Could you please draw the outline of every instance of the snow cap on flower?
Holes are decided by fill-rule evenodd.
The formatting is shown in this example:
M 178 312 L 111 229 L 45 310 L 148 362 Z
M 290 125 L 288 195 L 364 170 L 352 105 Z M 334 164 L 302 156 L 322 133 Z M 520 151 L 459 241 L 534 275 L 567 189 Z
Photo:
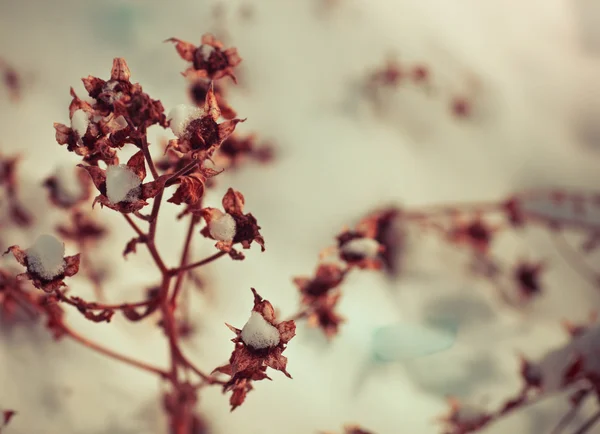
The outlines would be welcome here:
M 61 241 L 50 235 L 41 235 L 29 249 L 23 250 L 17 245 L 10 246 L 4 254 L 12 253 L 17 262 L 27 268 L 27 272 L 19 275 L 17 277 L 26 277 L 32 282 L 35 287 L 50 293 L 65 285 L 63 279 L 74 275 L 79 271 L 80 254 L 64 257 L 65 250 L 64 245 Z
M 108 199 L 114 204 L 124 201 L 127 202 L 132 202 L 138 199 L 139 193 L 138 188 L 141 184 L 141 179 L 126 165 L 123 164 L 119 165 L 111 165 L 107 167 L 106 174 L 106 191 Z
M 253 311 L 249 319 L 242 329 L 241 336 L 242 341 L 247 345 L 255 349 L 263 349 L 278 346 L 280 339 L 279 331 L 274 326 L 267 322 L 259 312 Z
M 52 235 L 45 234 L 38 237 L 32 247 L 26 250 L 27 259 L 30 269 L 46 280 L 50 280 L 55 277 L 63 273 L 66 264 L 64 260 L 65 248 L 64 244 Z
M 380 252 L 381 246 L 375 239 L 363 237 L 364 238 L 356 238 L 349 241 L 342 246 L 340 250 L 344 255 L 348 255 L 353 256 L 371 259 L 375 259 Z
M 174 134 L 181 140 L 186 134 L 187 127 L 189 126 L 190 122 L 201 117 L 204 113 L 202 109 L 194 106 L 183 104 L 179 104 L 171 110 L 167 118 L 170 127 Z
M 97 166 L 87 165 L 77 165 L 87 171 L 92 181 L 100 193 L 94 200 L 93 205 L 98 202 L 102 205 L 123 213 L 131 213 L 139 210 L 148 204 L 146 200 L 154 197 L 163 189 L 169 175 L 162 175 L 150 182 L 142 183 L 146 176 L 145 158 L 141 149 L 129 159 L 126 165 L 111 165 L 105 170 Z
M 71 118 L 71 126 L 72 130 L 76 132 L 81 139 L 86 133 L 90 122 L 90 116 L 87 112 L 82 109 L 77 109 L 73 114 Z
M 208 225 L 210 234 L 213 238 L 219 241 L 231 242 L 235 236 L 236 232 L 236 223 L 234 218 L 230 214 L 226 213 L 218 213 L 222 215 L 218 215 L 216 212 L 215 215 Z

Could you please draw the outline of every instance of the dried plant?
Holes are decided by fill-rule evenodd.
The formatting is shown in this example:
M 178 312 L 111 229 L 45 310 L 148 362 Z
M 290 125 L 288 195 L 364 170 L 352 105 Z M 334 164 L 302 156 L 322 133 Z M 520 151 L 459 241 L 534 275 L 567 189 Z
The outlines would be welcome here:
M 180 343 L 192 330 L 180 314 L 186 277 L 192 281 L 192 272 L 223 257 L 244 261 L 243 251 L 257 244 L 263 252 L 266 244 L 256 217 L 244 211 L 244 194 L 229 187 L 220 205 L 207 206 L 204 195 L 224 168 L 234 169 L 248 157 L 266 163 L 274 157 L 271 145 L 259 145 L 255 135 L 239 137 L 234 129 L 243 120 L 227 102 L 223 78 L 236 82 L 235 69 L 242 61 L 235 48 L 227 48 L 211 34 L 205 34 L 199 46 L 171 37 L 179 56 L 191 64 L 183 73 L 189 80 L 189 92 L 194 105 L 175 107 L 167 117 L 162 103 L 148 96 L 139 84 L 131 82 L 131 73 L 125 59 L 114 58 L 109 80 L 88 76 L 82 81 L 90 99 L 81 99 L 71 88 L 70 125 L 54 124 L 57 142 L 82 159 L 74 178 L 81 189 L 69 192 L 58 174 L 43 181 L 52 205 L 69 213 L 69 220 L 56 228 L 61 240 L 45 234 L 27 249 L 14 244 L 6 249 L 26 271 L 17 276 L 13 269 L 0 269 L 0 313 L 3 322 L 15 321 L 20 315 L 42 319 L 55 339 L 70 339 L 101 354 L 159 377 L 165 384 L 162 400 L 171 434 L 202 433 L 207 423 L 195 408 L 202 388 L 217 386 L 230 395 L 231 411 L 241 405 L 259 380 L 269 379 L 269 368 L 291 378 L 283 352 L 295 334 L 296 322 L 304 320 L 333 340 L 346 320 L 336 310 L 343 293 L 343 286 L 351 272 L 379 272 L 395 279 L 403 274 L 406 231 L 416 229 L 470 254 L 468 267 L 474 277 L 486 279 L 497 291 L 498 299 L 516 310 L 544 293 L 544 275 L 548 266 L 543 258 L 528 258 L 506 264 L 494 254 L 495 241 L 505 233 L 523 232 L 531 226 L 544 227 L 555 239 L 566 260 L 591 283 L 600 287 L 600 275 L 585 259 L 600 243 L 600 226 L 587 218 L 600 204 L 598 195 L 559 191 L 521 192 L 499 201 L 411 208 L 392 206 L 368 212 L 353 228 L 343 228 L 322 251 L 314 274 L 292 279 L 300 294 L 299 310 L 286 319 L 279 319 L 273 305 L 252 288 L 253 304 L 248 321 L 240 328 L 227 325 L 234 334 L 234 348 L 227 364 L 205 371 L 184 353 Z M 598 325 L 567 325 L 573 341 L 560 351 L 563 368 L 549 373 L 539 364 L 521 357 L 522 390 L 496 411 L 478 410 L 451 399 L 451 412 L 441 420 L 446 434 L 475 432 L 507 414 L 544 398 L 549 382 L 559 383 L 551 390 L 570 394 L 573 414 L 587 398 L 600 396 Z M 124 243 L 123 256 L 135 254 L 142 245 L 149 253 L 162 279 L 154 288 L 144 288 L 143 300 L 112 305 L 101 301 L 103 273 L 90 258 L 97 242 L 107 234 L 107 227 L 81 207 L 89 205 L 93 185 L 96 190 L 94 213 L 113 212 L 120 214 L 133 231 L 133 238 Z M 108 324 L 117 313 L 134 323 L 156 315 L 168 345 L 170 365 L 165 368 L 121 354 L 80 334 L 64 319 L 67 308 L 74 308 L 89 321 Z M 178 219 L 188 218 L 188 228 L 179 263 L 169 266 L 156 244 L 157 226 L 167 187 L 178 187 L 166 201 L 180 207 Z M 395 86 L 407 77 L 425 87 L 432 79 L 428 68 L 420 64 L 406 70 L 392 62 L 369 78 L 366 89 L 373 96 L 376 88 Z M 18 199 L 16 168 L 18 158 L 1 157 L 0 179 L 12 223 L 27 225 L 32 221 Z M 149 126 L 169 127 L 176 137 L 165 145 L 163 157 L 155 162 L 147 134 Z M 80 272 L 94 284 L 98 301 L 89 301 L 69 294 L 69 278 Z M 205 259 L 191 260 L 190 245 L 198 232 L 214 244 L 215 252 Z M 575 249 L 563 237 L 564 231 L 578 231 L 586 241 Z M 455 115 L 468 116 L 469 103 L 456 100 L 453 104 Z M 137 149 L 125 164 L 120 164 L 120 153 L 125 146 Z M 355 425 L 347 425 L 344 432 L 358 434 L 370 432 Z M 596 414 L 577 433 L 587 432 L 600 417 Z M 66 255 L 64 240 L 77 247 L 78 253 Z M 5 409 L 3 426 L 9 423 L 15 411 Z M 565 212 L 548 212 L 548 205 Z

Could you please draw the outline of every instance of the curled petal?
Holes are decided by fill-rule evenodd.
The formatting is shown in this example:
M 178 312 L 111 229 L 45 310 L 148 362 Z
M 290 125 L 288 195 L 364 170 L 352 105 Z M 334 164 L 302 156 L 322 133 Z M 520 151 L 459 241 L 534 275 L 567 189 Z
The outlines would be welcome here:
M 280 342 L 285 343 L 289 342 L 295 335 L 296 326 L 293 320 L 288 321 L 284 321 L 277 325 L 277 328 L 280 334 Z
M 20 264 L 24 266 L 27 266 L 27 256 L 26 252 L 17 245 L 13 245 L 8 248 L 3 254 L 4 255 L 8 254 L 9 252 L 12 253 L 15 258 L 19 263 Z
M 114 58 L 113 61 L 113 65 L 111 71 L 111 80 L 125 81 L 129 81 L 131 74 L 128 66 L 124 58 Z
M 292 378 L 290 374 L 286 370 L 287 362 L 287 358 L 284 356 L 282 354 L 283 349 L 278 347 L 271 350 L 265 360 L 265 364 L 270 367 L 274 369 L 278 370 L 284 373 L 288 378 Z
M 269 301 L 263 299 L 257 292 L 254 288 L 250 288 L 254 296 L 254 305 L 253 310 L 261 314 L 266 321 L 272 324 L 275 322 L 275 313 L 274 309 L 272 305 Z
M 220 111 L 214 91 L 212 83 L 206 95 L 204 107 L 204 112 L 210 116 L 215 122 L 218 120 L 221 115 L 221 111 Z
M 81 167 L 87 171 L 92 181 L 96 187 L 102 194 L 106 193 L 106 171 L 97 166 L 92 166 L 80 164 L 76 167 Z
M 230 214 L 234 215 L 238 215 L 243 214 L 243 209 L 245 201 L 244 196 L 239 192 L 229 188 L 222 200 L 222 204 L 225 211 Z
M 79 271 L 80 261 L 80 254 L 75 254 L 77 255 L 69 256 L 64 258 L 66 265 L 63 273 L 65 277 L 70 277 L 74 275 Z
M 220 142 L 222 142 L 230 136 L 235 130 L 237 124 L 241 122 L 245 122 L 246 119 L 238 119 L 234 119 L 228 120 L 218 125 L 218 134 Z
M 133 172 L 134 172 L 139 179 L 142 180 L 146 177 L 146 172 L 145 161 L 143 151 L 140 150 L 135 154 L 131 157 L 127 163 L 127 167 Z
M 196 48 L 194 44 L 175 38 L 169 38 L 164 42 L 171 42 L 175 43 L 175 47 L 177 51 L 181 58 L 189 62 L 193 61 L 194 55 Z
M 160 191 L 164 189 L 165 182 L 170 178 L 170 175 L 161 175 L 154 181 L 148 183 L 142 184 L 141 199 L 145 200 L 146 199 L 155 197 Z

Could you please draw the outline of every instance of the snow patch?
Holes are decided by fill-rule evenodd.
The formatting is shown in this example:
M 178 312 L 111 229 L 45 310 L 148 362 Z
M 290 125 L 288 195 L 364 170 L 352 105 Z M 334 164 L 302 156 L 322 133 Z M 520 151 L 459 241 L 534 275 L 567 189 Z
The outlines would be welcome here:
M 354 239 L 344 244 L 341 248 L 342 253 L 349 255 L 353 255 L 360 256 L 371 259 L 375 258 L 379 252 L 380 248 L 380 244 L 374 239 L 364 237 L 366 238 L 360 238 Z
M 264 319 L 262 315 L 259 312 L 253 311 L 249 319 L 242 329 L 241 336 L 242 339 L 245 344 L 255 349 L 263 349 L 273 347 L 279 344 L 280 340 L 280 335 L 278 330 Z
M 26 252 L 29 269 L 45 279 L 50 280 L 59 275 L 63 272 L 66 264 L 64 260 L 65 248 L 63 243 L 55 237 L 51 235 L 44 234 L 38 237 L 33 245 Z
M 183 104 L 179 104 L 170 111 L 167 119 L 169 122 L 170 127 L 174 134 L 180 139 L 185 136 L 187 128 L 190 122 L 201 117 L 203 114 L 203 110 L 195 106 Z
M 139 198 L 141 181 L 138 176 L 125 165 L 121 164 L 122 165 L 109 165 L 106 171 L 106 191 L 109 201 L 114 204 L 121 202 L 131 202 L 136 200 Z
M 89 125 L 90 115 L 85 111 L 83 109 L 79 109 L 74 112 L 71 121 L 71 127 L 78 135 L 81 139 L 86 133 Z
M 236 223 L 233 217 L 229 213 L 225 213 L 220 216 L 216 218 L 212 219 L 209 225 L 209 231 L 211 236 L 215 239 L 221 241 L 232 241 L 236 233 Z

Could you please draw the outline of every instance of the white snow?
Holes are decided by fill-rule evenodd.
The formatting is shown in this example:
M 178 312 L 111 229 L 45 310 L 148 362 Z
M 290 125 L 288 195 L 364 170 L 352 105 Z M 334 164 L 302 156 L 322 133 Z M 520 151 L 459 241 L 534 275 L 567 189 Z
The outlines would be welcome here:
M 249 319 L 242 329 L 241 336 L 242 339 L 245 344 L 255 349 L 263 349 L 273 347 L 279 344 L 280 339 L 280 335 L 278 330 L 264 319 L 260 313 L 253 311 Z
M 192 120 L 200 118 L 203 114 L 203 110 L 195 106 L 183 104 L 179 104 L 171 110 L 168 116 L 169 124 L 171 129 L 176 136 L 181 139 L 185 135 L 187 127 Z
M 209 227 L 209 231 L 211 236 L 217 240 L 222 241 L 232 241 L 236 233 L 236 223 L 234 219 L 231 215 L 227 213 L 223 213 L 223 214 L 215 218 L 210 222 Z
M 136 174 L 129 169 L 125 164 L 108 166 L 106 173 L 106 190 L 109 201 L 114 204 L 122 201 L 129 202 L 136 200 L 139 196 L 139 188 L 141 181 Z
M 43 278 L 49 280 L 59 275 L 64 271 L 65 265 L 64 256 L 65 252 L 65 248 L 63 243 L 55 237 L 51 235 L 44 234 L 38 237 L 35 242 L 30 248 L 26 250 L 28 264 L 31 271 L 36 273 Z
M 77 175 L 77 169 L 74 169 L 72 166 L 62 165 L 56 169 L 54 175 L 57 185 L 56 184 L 57 190 L 56 191 L 58 200 L 63 203 L 68 204 L 77 202 L 84 194 L 84 190 L 81 181 Z
M 374 239 L 364 237 L 366 238 L 360 238 L 354 239 L 348 242 L 341 247 L 341 251 L 345 254 L 349 254 L 362 256 L 366 258 L 372 259 L 376 257 L 378 253 L 380 248 L 380 244 Z
M 73 113 L 71 120 L 71 127 L 78 135 L 81 139 L 86 133 L 89 125 L 90 115 L 85 111 L 83 109 L 79 109 Z

